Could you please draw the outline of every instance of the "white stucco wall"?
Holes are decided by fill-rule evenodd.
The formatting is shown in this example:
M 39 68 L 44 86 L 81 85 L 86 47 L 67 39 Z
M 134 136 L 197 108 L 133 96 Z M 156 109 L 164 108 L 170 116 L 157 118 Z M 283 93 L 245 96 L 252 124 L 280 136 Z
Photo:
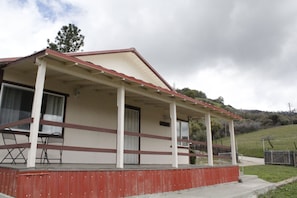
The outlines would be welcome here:
M 97 55 L 83 56 L 78 56 L 77 58 L 94 63 L 95 64 L 100 65 L 104 67 L 118 72 L 134 78 L 142 80 L 142 81 L 151 83 L 157 86 L 159 86 L 164 88 L 168 88 L 164 83 L 164 82 L 159 79 L 159 77 L 154 74 L 151 69 L 140 60 L 136 55 L 131 52 L 124 52 L 126 53 L 106 54 Z

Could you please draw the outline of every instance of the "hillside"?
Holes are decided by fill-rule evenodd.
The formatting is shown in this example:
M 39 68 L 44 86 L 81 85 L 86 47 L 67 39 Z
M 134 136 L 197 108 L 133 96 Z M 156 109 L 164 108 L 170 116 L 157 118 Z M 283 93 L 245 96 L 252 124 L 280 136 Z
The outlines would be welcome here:
M 246 156 L 257 157 L 263 157 L 263 148 L 270 150 L 296 150 L 295 146 L 297 146 L 297 125 L 288 125 L 284 126 L 280 126 L 248 133 L 236 135 L 236 141 L 239 154 L 242 154 Z M 230 138 L 226 137 L 216 141 L 226 145 L 230 145 Z M 262 145 L 264 141 L 264 146 Z M 269 141 L 267 141 L 270 140 L 270 144 Z
M 235 131 L 236 134 L 249 133 L 258 130 L 265 129 L 273 127 L 281 126 L 293 124 L 297 124 L 297 114 L 295 110 L 290 108 L 286 111 L 272 112 L 268 111 L 252 110 L 237 109 L 229 105 L 225 105 L 223 96 L 216 99 L 207 98 L 206 94 L 200 91 L 194 89 L 184 88 L 182 89 L 176 89 L 176 91 L 183 94 L 196 99 L 201 100 L 205 102 L 224 109 L 237 114 L 241 116 L 242 119 L 234 123 Z M 213 138 L 216 139 L 227 136 L 225 122 L 221 120 L 217 119 L 212 119 L 212 130 Z M 191 139 L 199 141 L 205 141 L 206 137 L 205 136 L 203 125 L 203 121 L 194 121 L 190 124 L 192 125 Z

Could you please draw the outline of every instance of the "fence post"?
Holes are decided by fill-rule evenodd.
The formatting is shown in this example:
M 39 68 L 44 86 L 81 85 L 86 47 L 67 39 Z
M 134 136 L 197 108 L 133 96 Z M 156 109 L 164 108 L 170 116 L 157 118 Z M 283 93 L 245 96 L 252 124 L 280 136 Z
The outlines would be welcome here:
M 293 151 L 294 159 L 293 157 L 294 161 L 294 167 L 296 167 L 296 163 L 297 165 L 296 160 L 296 151 Z
M 291 164 L 291 160 L 290 151 L 288 151 L 289 164 L 290 165 Z

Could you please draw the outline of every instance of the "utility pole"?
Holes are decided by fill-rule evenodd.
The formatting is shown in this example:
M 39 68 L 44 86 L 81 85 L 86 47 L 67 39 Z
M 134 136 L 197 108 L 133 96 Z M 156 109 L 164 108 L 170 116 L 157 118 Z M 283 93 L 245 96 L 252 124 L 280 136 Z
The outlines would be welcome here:
M 293 114 L 295 111 L 295 109 L 292 109 L 290 101 L 288 104 L 289 110 L 289 116 L 291 124 L 293 124 L 293 118 L 292 120 Z

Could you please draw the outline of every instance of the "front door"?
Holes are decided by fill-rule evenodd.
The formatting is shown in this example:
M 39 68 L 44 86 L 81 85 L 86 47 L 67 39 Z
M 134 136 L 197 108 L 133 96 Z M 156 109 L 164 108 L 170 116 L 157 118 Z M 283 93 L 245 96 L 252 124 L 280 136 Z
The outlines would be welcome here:
M 124 125 L 125 131 L 139 133 L 140 131 L 140 109 L 138 108 L 130 107 L 126 107 L 125 110 L 125 120 Z M 127 150 L 134 150 L 138 151 L 139 149 L 139 137 L 137 136 L 131 136 L 125 135 L 124 138 L 124 149 Z M 139 155 L 137 154 L 124 154 L 124 163 L 127 164 L 139 164 Z

